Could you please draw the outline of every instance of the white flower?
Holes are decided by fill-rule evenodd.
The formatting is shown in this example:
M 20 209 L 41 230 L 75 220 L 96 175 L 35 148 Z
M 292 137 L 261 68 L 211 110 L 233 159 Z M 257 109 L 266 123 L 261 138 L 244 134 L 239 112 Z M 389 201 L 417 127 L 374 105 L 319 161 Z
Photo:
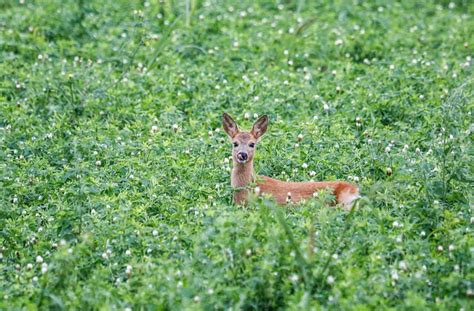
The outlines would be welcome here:
M 303 163 L 302 166 L 303 170 L 304 169 L 308 168 L 308 164 L 307 163 Z
M 255 120 L 256 119 L 258 118 L 258 114 L 256 113 L 255 112 L 253 116 Z
M 423 231 L 419 234 L 423 237 L 426 236 L 426 232 L 424 231 Z
M 398 221 L 394 221 L 392 225 L 394 225 L 392 226 L 396 228 L 400 227 L 400 225 Z
M 338 39 L 335 41 L 335 45 L 338 46 L 342 45 L 343 44 L 343 40 L 342 39 Z
M 131 256 L 132 253 L 131 250 L 127 249 L 129 250 L 126 250 L 125 254 L 128 256 Z
M 105 252 L 103 253 L 101 254 L 103 255 L 101 255 L 103 259 L 107 259 L 108 258 L 108 254 Z
M 399 267 L 400 269 L 405 271 L 407 270 L 407 266 L 406 262 L 402 260 L 402 261 L 399 262 Z
M 326 103 L 324 103 L 323 108 L 325 111 L 328 111 L 330 108 L 328 104 Z
M 390 70 L 394 70 L 395 68 L 396 67 L 392 64 L 389 66 Z
M 153 230 L 152 234 L 153 236 L 157 236 L 158 235 L 158 231 L 156 229 L 154 230 Z
M 299 279 L 298 275 L 297 274 L 294 274 L 290 275 L 289 279 L 294 283 L 296 283 Z
M 316 172 L 314 171 L 310 171 L 309 175 L 312 177 L 314 177 L 316 174 Z
M 193 299 L 195 303 L 199 303 L 200 301 L 200 297 L 199 296 L 195 296 Z
M 172 127 L 173 131 L 176 131 L 174 132 L 178 131 L 179 127 L 177 124 L 173 124 Z
M 438 245 L 437 250 L 439 251 L 443 251 L 444 249 L 442 245 Z
M 244 119 L 246 119 L 246 120 L 250 119 L 250 115 L 247 111 L 244 115 Z
M 247 249 L 246 251 L 246 255 L 249 256 L 253 253 L 252 252 L 251 249 Z
M 329 275 L 327 278 L 327 282 L 330 286 L 331 285 L 335 282 L 335 278 L 333 276 Z
M 254 190 L 256 195 L 258 196 L 259 195 L 261 190 L 260 187 L 256 186 Z
M 47 272 L 48 270 L 48 265 L 47 263 L 43 263 L 42 266 L 41 271 L 43 274 Z
M 449 251 L 453 251 L 455 248 L 455 246 L 451 244 L 450 246 L 449 244 Z
M 304 137 L 303 134 L 299 134 L 297 137 L 298 141 L 302 141 Z
M 130 275 L 132 271 L 132 269 L 133 269 L 131 265 L 127 265 L 126 268 L 125 273 L 128 275 Z
M 39 263 L 43 263 L 43 259 L 42 256 L 37 256 L 36 258 L 36 262 Z
M 102 164 L 100 160 L 97 160 L 95 163 L 96 166 L 101 166 Z
M 397 271 L 395 270 L 393 270 L 391 274 L 391 276 L 392 280 L 396 280 L 395 281 L 399 279 L 399 276 Z
M 158 132 L 158 126 L 154 125 L 151 127 L 151 132 L 154 133 Z
M 391 147 L 389 146 L 388 145 L 385 149 L 385 152 L 388 153 L 391 151 Z
M 26 265 L 26 267 L 29 271 L 30 270 L 33 268 L 33 264 L 29 263 Z

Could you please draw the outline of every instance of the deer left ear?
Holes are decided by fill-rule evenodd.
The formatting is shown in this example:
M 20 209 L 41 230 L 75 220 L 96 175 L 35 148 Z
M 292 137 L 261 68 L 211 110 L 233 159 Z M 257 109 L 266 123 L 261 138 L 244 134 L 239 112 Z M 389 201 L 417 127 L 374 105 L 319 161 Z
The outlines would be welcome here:
M 255 122 L 252 128 L 251 133 L 256 139 L 260 138 L 267 130 L 269 119 L 267 115 L 263 115 Z
M 231 139 L 240 132 L 237 124 L 228 113 L 223 113 L 222 118 L 223 127 L 225 131 Z

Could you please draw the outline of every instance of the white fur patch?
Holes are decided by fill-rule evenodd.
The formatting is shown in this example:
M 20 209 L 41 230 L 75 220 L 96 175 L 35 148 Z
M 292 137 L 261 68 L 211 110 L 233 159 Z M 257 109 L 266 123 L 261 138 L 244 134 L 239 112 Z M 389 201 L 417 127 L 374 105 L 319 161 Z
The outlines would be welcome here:
M 342 192 L 340 195 L 340 202 L 343 206 L 345 209 L 350 210 L 352 209 L 354 201 L 360 197 L 358 189 L 357 192 L 353 193 L 349 192 L 350 191 Z

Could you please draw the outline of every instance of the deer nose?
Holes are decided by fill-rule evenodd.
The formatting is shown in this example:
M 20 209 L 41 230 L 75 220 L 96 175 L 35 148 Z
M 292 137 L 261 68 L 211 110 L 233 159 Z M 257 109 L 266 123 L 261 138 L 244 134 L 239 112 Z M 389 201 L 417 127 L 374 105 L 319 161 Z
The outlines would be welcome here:
M 244 152 L 239 152 L 237 155 L 238 160 L 242 161 L 246 161 L 248 158 L 248 154 Z

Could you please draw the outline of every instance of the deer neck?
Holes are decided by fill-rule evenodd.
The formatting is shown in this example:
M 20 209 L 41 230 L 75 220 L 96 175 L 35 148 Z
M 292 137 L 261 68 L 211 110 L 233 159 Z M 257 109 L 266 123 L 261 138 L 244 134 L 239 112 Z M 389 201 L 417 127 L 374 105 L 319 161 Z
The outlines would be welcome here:
M 232 173 L 232 179 L 231 183 L 234 188 L 247 186 L 250 183 L 254 181 L 254 177 L 253 162 L 242 163 L 234 162 Z
M 231 179 L 231 184 L 233 188 L 237 188 L 234 193 L 234 199 L 237 204 L 245 203 L 247 199 L 248 195 L 248 189 L 237 189 L 240 188 L 244 188 L 254 181 L 255 181 L 254 174 L 253 166 L 253 162 L 252 161 L 242 164 L 243 163 L 234 162 Z

